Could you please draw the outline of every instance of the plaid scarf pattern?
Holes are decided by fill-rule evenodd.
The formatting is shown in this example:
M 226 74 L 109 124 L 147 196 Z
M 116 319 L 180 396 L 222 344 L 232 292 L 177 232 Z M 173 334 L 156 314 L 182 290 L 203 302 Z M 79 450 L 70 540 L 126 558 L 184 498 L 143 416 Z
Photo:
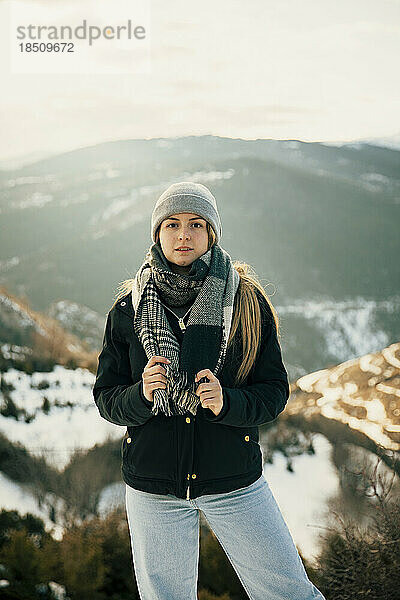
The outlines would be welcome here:
M 177 274 L 172 271 L 158 241 L 150 247 L 143 263 L 135 275 L 132 291 L 132 302 L 135 313 L 133 326 L 148 359 L 155 355 L 165 356 L 172 363 L 161 365 L 166 369 L 167 387 L 154 390 L 152 412 L 156 415 L 160 413 L 170 416 L 190 412 L 195 416 L 201 399 L 194 393 L 200 382 L 194 382 L 195 374 L 202 369 L 208 368 L 217 376 L 224 363 L 232 320 L 235 295 L 241 278 L 232 263 L 231 257 L 219 244 L 215 244 L 204 254 L 192 262 L 189 274 Z M 186 305 L 190 300 L 194 300 L 181 346 L 171 328 L 165 313 L 162 301 L 172 306 Z

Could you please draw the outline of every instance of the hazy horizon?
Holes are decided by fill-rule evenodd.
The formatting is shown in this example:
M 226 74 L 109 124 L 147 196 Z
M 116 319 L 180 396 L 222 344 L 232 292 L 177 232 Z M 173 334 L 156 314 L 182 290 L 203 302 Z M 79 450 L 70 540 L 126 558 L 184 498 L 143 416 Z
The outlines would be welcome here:
M 167 4 L 152 0 L 149 32 L 151 49 L 151 72 L 127 74 L 11 74 L 8 58 L 11 29 L 6 10 L 8 0 L 0 3 L 3 51 L 1 55 L 2 77 L 0 160 L 4 161 L 35 153 L 49 155 L 113 140 L 165 138 L 207 134 L 225 137 L 248 139 L 300 140 L 307 142 L 348 142 L 371 138 L 396 136 L 400 133 L 399 102 L 400 86 L 396 58 L 400 52 L 400 2 L 388 0 L 379 3 L 362 0 L 341 0 L 328 6 L 315 0 L 305 0 L 301 5 L 285 0 L 267 3 L 257 0 L 249 7 L 236 1 L 206 2 L 195 6 L 174 0 Z M 96 13 L 89 8 L 95 3 L 41 0 L 40 6 L 57 22 L 76 22 L 84 16 L 96 20 Z M 24 10 L 29 17 L 38 4 L 32 0 L 24 0 Z M 112 66 L 113 55 L 107 57 Z

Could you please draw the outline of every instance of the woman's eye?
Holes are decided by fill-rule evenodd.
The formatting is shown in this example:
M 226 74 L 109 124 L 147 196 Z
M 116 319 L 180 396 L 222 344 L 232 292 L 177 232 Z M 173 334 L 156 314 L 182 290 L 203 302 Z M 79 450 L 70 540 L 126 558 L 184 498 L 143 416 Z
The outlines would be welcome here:
M 203 226 L 203 224 L 201 223 L 192 223 L 192 225 L 199 226 L 195 228 L 202 228 Z M 169 227 L 175 226 L 177 224 L 175 223 L 170 223 L 166 225 L 167 229 Z

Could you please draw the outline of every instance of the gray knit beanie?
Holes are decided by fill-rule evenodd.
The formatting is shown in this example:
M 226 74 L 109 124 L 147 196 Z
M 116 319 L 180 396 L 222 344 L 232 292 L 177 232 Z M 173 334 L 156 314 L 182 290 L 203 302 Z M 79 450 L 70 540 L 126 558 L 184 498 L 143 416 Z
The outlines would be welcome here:
M 218 243 L 222 234 L 222 228 L 219 214 L 215 198 L 209 189 L 200 183 L 188 182 L 180 182 L 171 185 L 162 193 L 158 200 L 152 213 L 151 230 L 153 242 L 155 242 L 155 234 L 159 225 L 167 218 L 172 215 L 185 212 L 197 214 L 210 223 L 216 236 L 216 243 Z

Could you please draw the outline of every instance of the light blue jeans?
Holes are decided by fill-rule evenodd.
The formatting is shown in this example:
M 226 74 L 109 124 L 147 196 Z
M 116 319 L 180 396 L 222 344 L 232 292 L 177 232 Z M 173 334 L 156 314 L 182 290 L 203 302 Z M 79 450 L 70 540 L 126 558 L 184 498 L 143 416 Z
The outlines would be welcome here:
M 200 496 L 193 500 L 180 499 L 173 495 L 159 495 L 136 490 L 126 484 L 126 508 L 131 540 L 132 556 L 139 593 L 142 600 L 197 600 L 197 591 L 199 548 L 199 511 L 201 510 L 237 574 L 250 600 L 326 600 L 322 594 L 309 579 L 288 528 L 264 475 L 250 485 L 231 492 Z

